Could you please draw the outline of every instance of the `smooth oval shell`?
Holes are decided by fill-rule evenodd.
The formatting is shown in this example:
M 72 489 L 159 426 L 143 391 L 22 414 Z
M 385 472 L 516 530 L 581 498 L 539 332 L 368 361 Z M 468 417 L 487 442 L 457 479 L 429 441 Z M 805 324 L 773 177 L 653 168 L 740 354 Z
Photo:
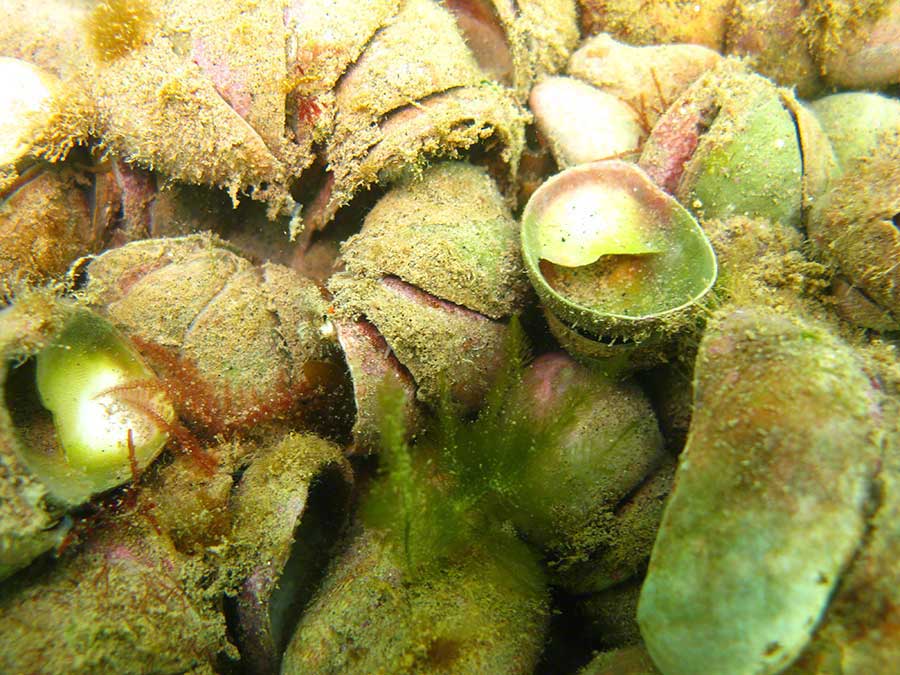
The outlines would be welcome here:
M 533 88 L 529 97 L 529 107 L 534 115 L 538 129 L 547 140 L 560 167 L 565 168 L 593 161 L 623 157 L 632 153 L 636 154 L 645 134 L 636 111 L 615 96 L 574 78 L 557 76 L 543 80 Z
M 819 327 L 760 308 L 732 308 L 705 334 L 697 360 L 694 412 L 687 447 L 681 456 L 674 491 L 667 505 L 640 600 L 638 618 L 647 648 L 665 675 L 693 675 L 701 673 L 775 674 L 792 661 L 806 645 L 836 586 L 863 538 L 867 503 L 881 451 L 879 396 L 851 349 Z
M 603 33 L 587 39 L 572 56 L 566 70 L 567 74 L 580 79 L 616 97 L 636 112 L 645 133 L 649 133 L 659 118 L 686 88 L 702 74 L 717 65 L 722 59 L 721 55 L 709 48 L 694 44 L 650 45 L 638 47 L 615 40 L 610 35 Z
M 811 103 L 810 107 L 831 143 L 842 172 L 852 168 L 856 162 L 879 153 L 883 144 L 891 142 L 891 134 L 895 134 L 900 126 L 900 101 L 878 94 L 866 92 L 845 92 L 824 97 Z
M 535 425 L 554 419 L 573 399 L 577 404 L 575 421 L 545 446 L 538 446 L 529 454 L 522 471 L 522 487 L 513 521 L 531 541 L 562 561 L 563 568 L 587 559 L 610 545 L 615 527 L 614 510 L 621 500 L 638 486 L 663 460 L 662 441 L 652 409 L 640 389 L 631 382 L 614 381 L 579 364 L 563 353 L 541 355 L 529 368 L 523 376 L 524 405 Z

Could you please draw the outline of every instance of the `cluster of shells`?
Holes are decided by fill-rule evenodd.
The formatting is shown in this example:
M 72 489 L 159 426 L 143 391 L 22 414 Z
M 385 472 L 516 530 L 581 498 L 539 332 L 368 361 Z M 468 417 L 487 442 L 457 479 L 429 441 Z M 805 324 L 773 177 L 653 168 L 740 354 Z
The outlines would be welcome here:
M 599 673 L 684 675 L 889 674 L 900 664 L 900 359 L 900 1 L 442 0 L 54 0 L 40 3 L 0 0 L 0 512 L 0 671 L 11 673 Z M 541 438 L 514 468 L 516 494 L 491 516 L 510 545 L 468 540 L 432 574 L 417 575 L 391 538 L 358 514 L 385 475 L 377 463 L 394 428 L 416 458 L 404 471 L 450 500 L 463 476 L 444 471 L 431 444 L 447 410 L 472 425 L 483 409 L 516 412 L 485 446 L 484 474 L 492 472 L 489 443 Z M 508 402 L 495 401 L 522 326 L 534 352 Z M 398 394 L 399 408 L 386 408 L 386 389 Z

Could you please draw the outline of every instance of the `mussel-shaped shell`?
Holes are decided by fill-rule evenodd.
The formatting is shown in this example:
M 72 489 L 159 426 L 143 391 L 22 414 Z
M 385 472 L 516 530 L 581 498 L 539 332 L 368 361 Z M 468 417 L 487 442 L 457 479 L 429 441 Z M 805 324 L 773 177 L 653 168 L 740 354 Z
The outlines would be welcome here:
M 681 456 L 673 492 L 665 511 L 639 604 L 638 618 L 645 642 L 657 665 L 668 675 L 701 673 L 772 674 L 781 672 L 803 649 L 863 538 L 866 510 L 881 451 L 879 394 L 850 347 L 819 326 L 756 307 L 727 309 L 716 327 L 706 332 L 698 355 L 693 417 L 687 446 Z
M 550 420 L 563 418 L 567 405 L 575 405 L 575 418 L 547 443 L 538 445 L 528 456 L 522 468 L 522 486 L 512 520 L 529 541 L 541 547 L 563 572 L 572 572 L 580 563 L 598 576 L 615 575 L 609 565 L 596 562 L 609 550 L 618 546 L 620 508 L 628 495 L 633 495 L 663 460 L 663 444 L 652 408 L 640 389 L 631 382 L 613 380 L 576 362 L 565 353 L 541 355 L 527 370 L 523 380 L 524 405 L 532 424 L 545 424 Z M 563 585 L 577 584 L 586 575 L 583 568 L 567 578 Z M 649 546 L 635 554 L 649 556 Z
M 558 164 L 564 168 L 588 162 L 621 157 L 632 153 L 636 155 L 645 135 L 637 112 L 615 96 L 574 78 L 557 76 L 545 79 L 533 88 L 529 100 L 530 107 L 535 117 L 538 130 L 548 142 Z
M 778 89 L 772 82 L 750 72 L 732 60 L 726 60 L 694 82 L 660 119 L 646 142 L 639 163 L 655 181 L 694 212 L 706 219 L 743 215 L 767 218 L 799 227 L 802 221 L 803 208 L 825 189 L 833 160 L 830 148 L 814 117 L 805 110 L 788 91 Z
M 521 237 L 525 266 L 551 320 L 550 326 L 568 348 L 582 340 L 598 346 L 593 356 L 614 355 L 623 348 L 615 343 L 652 343 L 687 326 L 698 303 L 712 287 L 716 277 L 716 260 L 713 250 L 697 222 L 684 208 L 659 188 L 636 166 L 617 161 L 605 161 L 574 167 L 550 179 L 533 194 L 523 213 Z

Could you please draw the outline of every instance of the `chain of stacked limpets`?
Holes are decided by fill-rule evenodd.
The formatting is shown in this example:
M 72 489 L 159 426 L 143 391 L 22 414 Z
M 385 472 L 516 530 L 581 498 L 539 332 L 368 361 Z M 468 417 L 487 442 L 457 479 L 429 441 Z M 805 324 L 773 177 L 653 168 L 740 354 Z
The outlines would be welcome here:
M 414 434 L 448 393 L 463 414 L 474 414 L 508 358 L 510 317 L 523 312 L 540 345 L 550 341 L 530 312 L 535 291 L 550 333 L 570 355 L 543 355 L 526 372 L 527 406 L 535 420 L 560 410 L 573 380 L 591 392 L 552 450 L 528 460 L 512 525 L 549 565 L 549 582 L 572 596 L 594 647 L 608 650 L 583 672 L 742 673 L 887 673 L 900 656 L 890 628 L 898 622 L 897 362 L 891 339 L 900 319 L 900 103 L 890 95 L 900 82 L 899 3 L 763 2 L 656 3 L 539 1 L 119 2 L 3 2 L 0 71 L 10 84 L 0 139 L 0 282 L 7 307 L 0 314 L 4 406 L 0 406 L 0 577 L 27 567 L 0 600 L 0 623 L 12 646 L 0 659 L 9 672 L 187 671 L 208 672 L 239 661 L 252 672 L 276 672 L 297 618 L 281 587 L 312 586 L 347 509 L 353 472 L 345 456 L 377 448 L 385 378 L 405 392 L 403 427 Z M 284 671 L 533 672 L 544 644 L 549 608 L 545 587 L 488 556 L 454 567 L 442 583 L 399 582 L 401 568 L 371 531 L 356 536 L 335 564 L 289 647 Z M 345 398 L 353 421 L 350 453 L 299 428 L 336 437 Z M 140 491 L 108 492 L 141 475 Z M 833 93 L 835 89 L 882 89 L 885 93 Z M 167 443 L 185 451 L 156 460 Z M 408 626 L 400 632 L 394 618 L 409 609 Z M 94 657 L 77 645 L 99 643 Z

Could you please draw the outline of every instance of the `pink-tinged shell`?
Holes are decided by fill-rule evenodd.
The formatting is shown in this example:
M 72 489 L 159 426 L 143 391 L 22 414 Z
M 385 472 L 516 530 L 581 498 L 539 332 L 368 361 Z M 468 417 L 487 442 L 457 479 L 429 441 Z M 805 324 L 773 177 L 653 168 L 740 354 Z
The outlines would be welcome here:
M 538 130 L 548 141 L 559 166 L 563 168 L 598 160 L 621 158 L 636 155 L 646 133 L 635 110 L 614 96 L 579 80 L 566 77 L 552 77 L 543 80 L 532 89 L 529 99 L 529 106 L 535 117 Z
M 382 411 L 379 402 L 381 387 L 388 386 L 390 382 L 397 383 L 404 393 L 406 417 L 404 427 L 410 435 L 414 434 L 421 422 L 420 413 L 415 400 L 415 384 L 411 376 L 396 357 L 383 337 L 372 324 L 366 321 L 353 321 L 335 320 L 335 329 L 352 379 L 356 416 L 353 428 L 354 452 L 367 452 L 376 448 L 379 440 L 379 416 Z
M 702 74 L 716 66 L 722 58 L 718 53 L 704 46 L 693 44 L 652 45 L 637 47 L 616 40 L 607 34 L 600 34 L 586 40 L 572 56 L 566 69 L 567 73 L 619 98 L 638 114 L 645 132 L 649 133 L 658 119 L 688 86 Z
M 488 318 L 481 314 L 430 295 L 394 277 L 375 279 L 351 277 L 345 273 L 333 276 L 328 286 L 335 295 L 335 304 L 341 316 L 353 319 L 364 316 L 375 326 L 399 361 L 410 373 L 416 382 L 418 399 L 433 405 L 437 403 L 448 387 L 453 398 L 469 409 L 477 408 L 504 359 L 504 338 L 507 329 L 506 324 Z

